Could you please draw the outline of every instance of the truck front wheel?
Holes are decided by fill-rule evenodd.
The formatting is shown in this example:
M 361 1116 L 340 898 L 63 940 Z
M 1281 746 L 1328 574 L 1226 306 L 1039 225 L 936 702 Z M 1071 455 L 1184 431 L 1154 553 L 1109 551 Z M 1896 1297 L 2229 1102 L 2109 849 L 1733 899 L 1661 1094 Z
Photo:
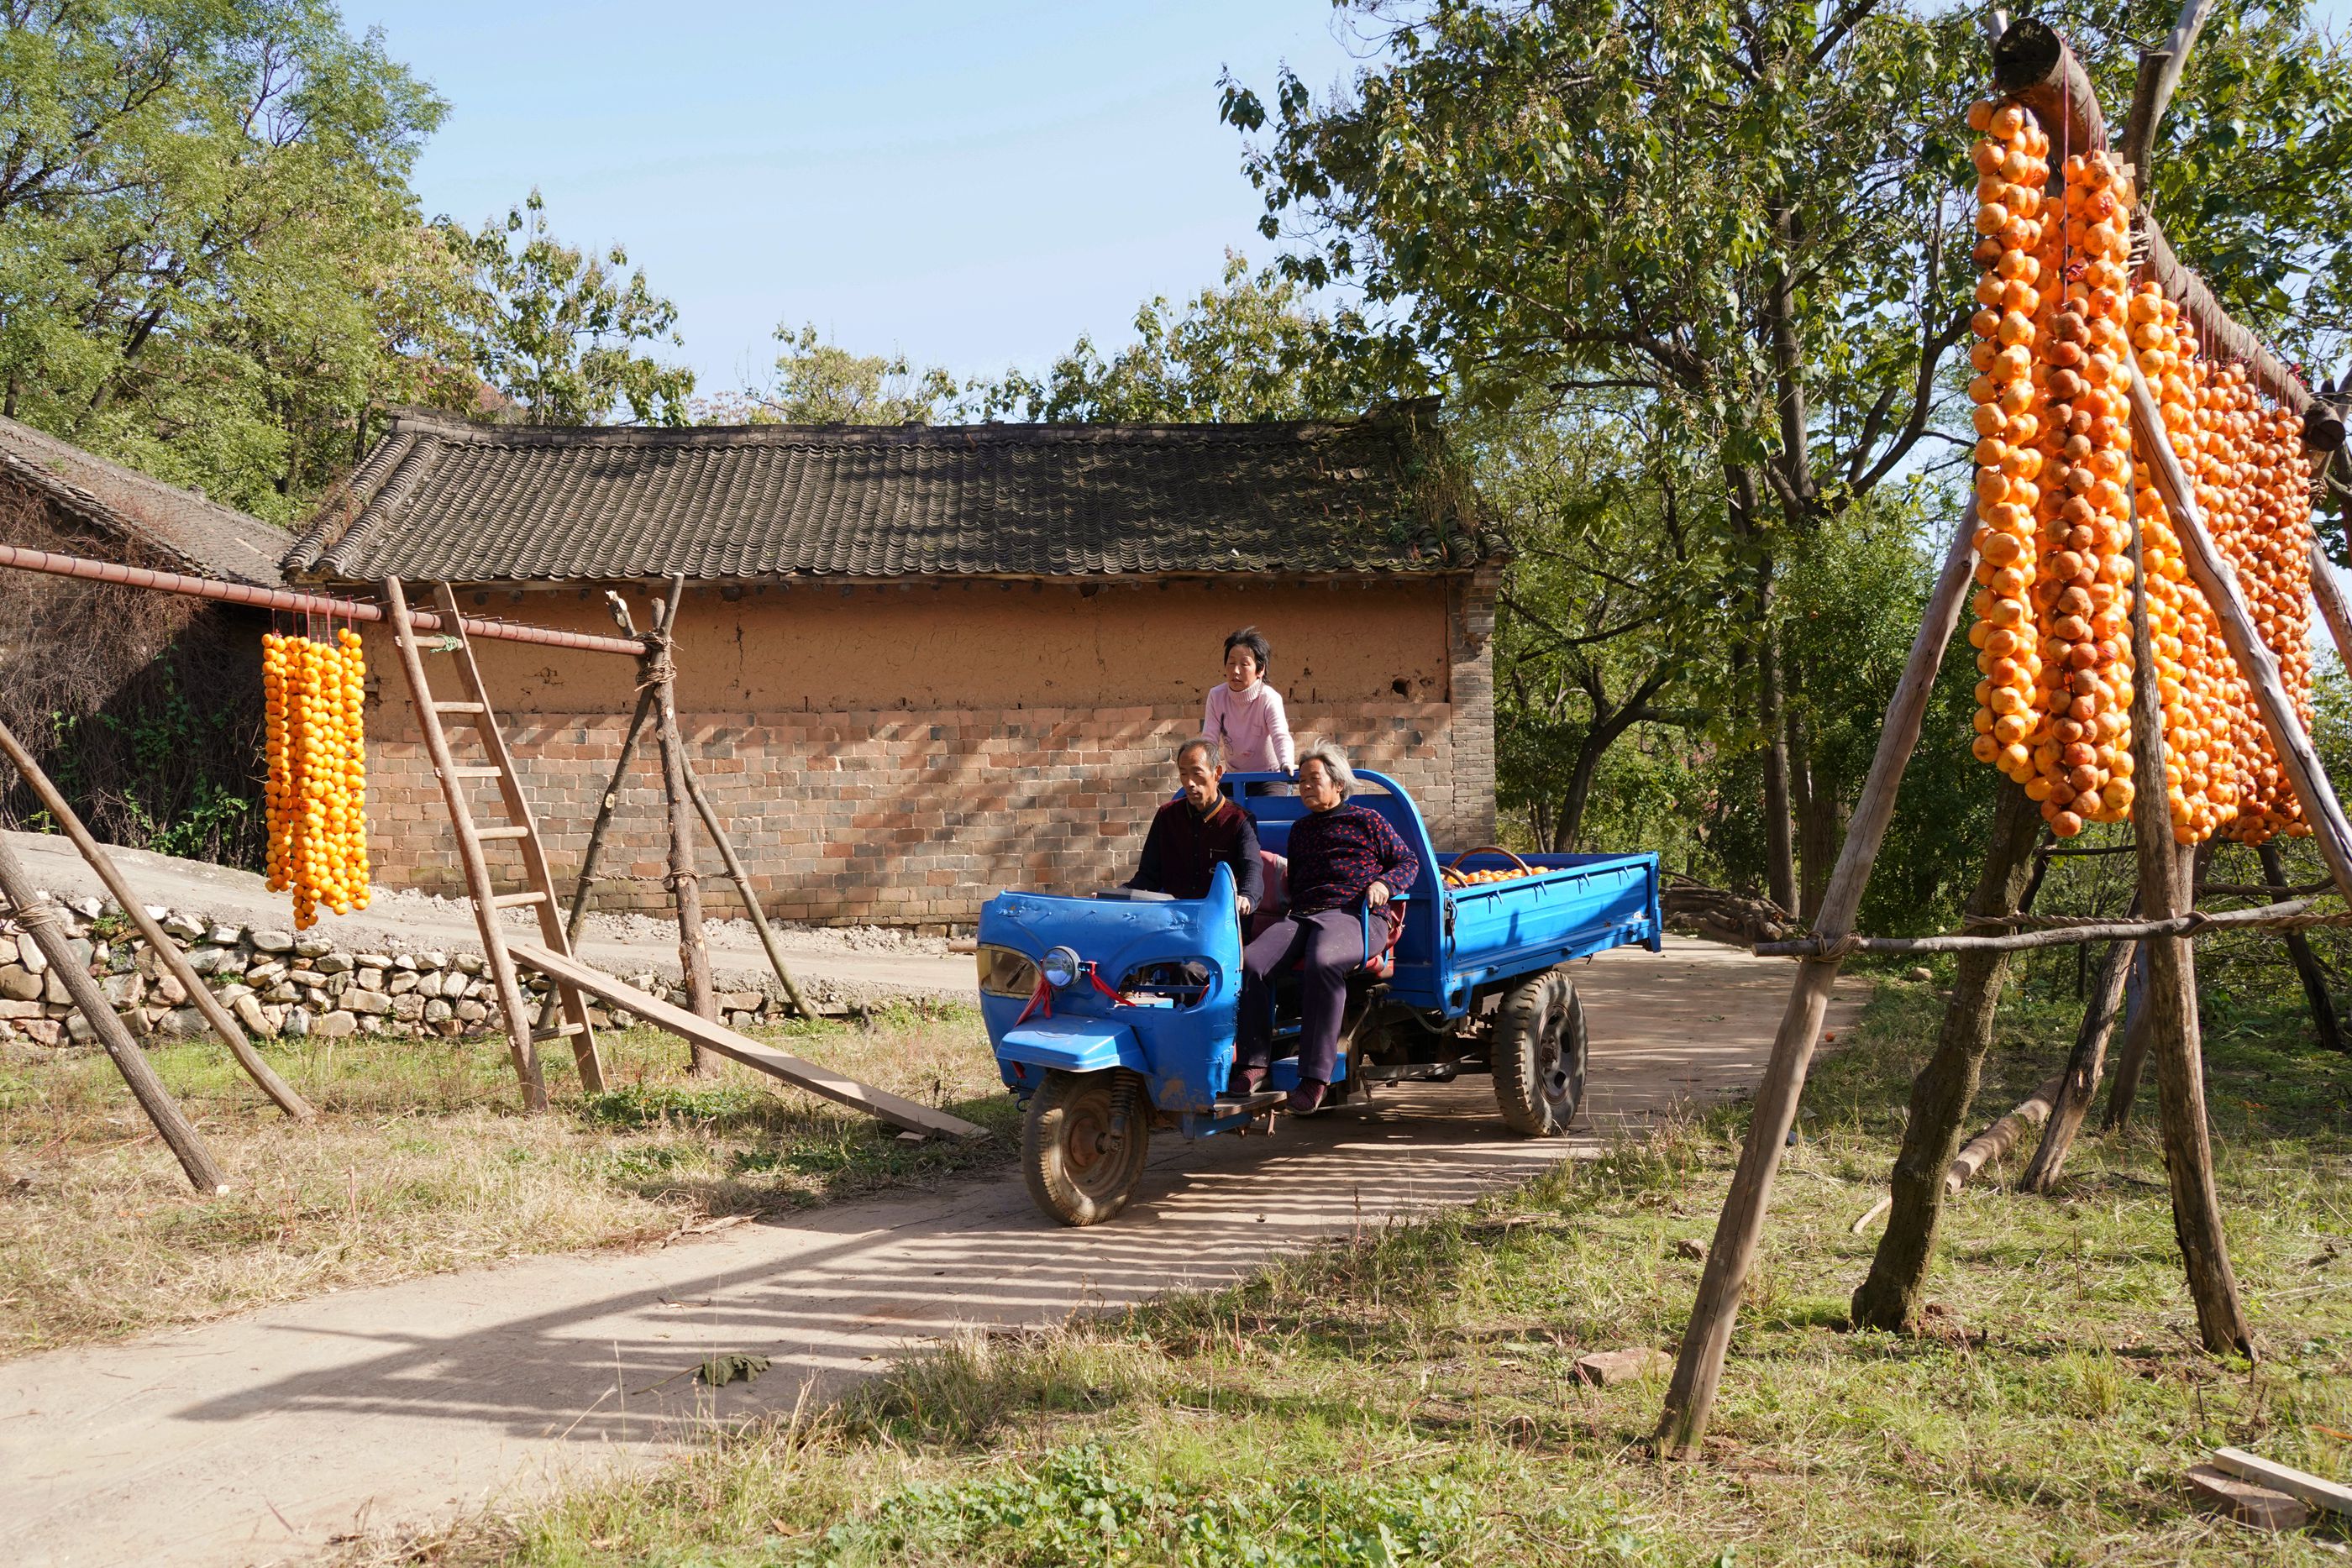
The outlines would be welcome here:
M 1140 1179 L 1147 1159 L 1150 1112 L 1140 1076 L 1123 1069 L 1079 1073 L 1052 1070 L 1030 1101 L 1024 1125 L 1023 1164 L 1028 1191 L 1043 1211 L 1066 1225 L 1082 1226 L 1108 1221 L 1122 1210 Z
M 1553 1136 L 1565 1133 L 1583 1097 L 1586 1079 L 1587 1026 L 1580 998 L 1564 966 L 1523 979 L 1507 993 L 1495 1014 L 1490 1055 L 1496 1098 L 1504 1119 L 1514 1131 L 1528 1136 Z

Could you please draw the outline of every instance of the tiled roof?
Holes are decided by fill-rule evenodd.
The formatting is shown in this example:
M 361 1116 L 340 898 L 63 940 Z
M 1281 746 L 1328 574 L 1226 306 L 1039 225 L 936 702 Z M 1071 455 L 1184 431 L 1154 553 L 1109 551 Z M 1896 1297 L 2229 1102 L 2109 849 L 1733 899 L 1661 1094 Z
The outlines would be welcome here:
M 1412 406 L 1381 417 L 1341 423 L 844 427 L 764 425 L 677 430 L 470 425 L 404 414 L 341 493 L 331 497 L 285 562 L 289 578 L 369 582 L 387 576 L 460 581 L 631 579 L 678 573 L 709 580 L 808 575 L 866 579 L 945 575 L 1039 577 L 1227 572 L 1307 574 L 1441 573 L 1473 566 L 1486 549 L 1464 504 L 1433 498 L 1464 493 L 1435 483 L 1428 407 Z
M 294 541 L 289 532 L 103 458 L 16 421 L 0 417 L 0 474 L 17 480 L 95 528 L 155 549 L 185 573 L 254 585 L 282 586 L 280 561 Z

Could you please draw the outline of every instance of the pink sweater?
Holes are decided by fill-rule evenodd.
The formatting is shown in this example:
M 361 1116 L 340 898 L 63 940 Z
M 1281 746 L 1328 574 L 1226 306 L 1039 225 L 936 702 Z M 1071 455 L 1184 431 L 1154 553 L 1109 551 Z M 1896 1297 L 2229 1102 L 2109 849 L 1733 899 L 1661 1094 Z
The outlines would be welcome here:
M 1292 771 L 1296 765 L 1295 748 L 1281 695 L 1261 679 L 1244 694 L 1237 695 L 1223 682 L 1211 688 L 1206 696 L 1202 733 L 1219 741 L 1226 768 L 1242 771 Z

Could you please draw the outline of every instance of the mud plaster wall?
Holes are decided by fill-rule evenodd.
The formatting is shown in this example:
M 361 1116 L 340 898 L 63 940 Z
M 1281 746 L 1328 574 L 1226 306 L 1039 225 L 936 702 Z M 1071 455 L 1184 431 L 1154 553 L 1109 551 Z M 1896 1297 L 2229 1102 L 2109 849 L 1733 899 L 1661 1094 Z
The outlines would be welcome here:
M 731 599 L 718 585 L 689 589 L 681 615 L 678 698 L 688 745 L 772 915 L 817 923 L 966 924 L 990 892 L 1012 884 L 1079 891 L 1128 876 L 1145 823 L 1172 785 L 1169 752 L 1199 727 L 1202 694 L 1217 676 L 1225 632 L 1255 622 L 1276 647 L 1272 673 L 1297 735 L 1339 738 L 1360 762 L 1396 775 L 1423 806 L 1441 845 L 1483 841 L 1494 830 L 1489 580 L 1465 578 L 1366 585 L 1183 583 L 1089 587 L 991 581 L 816 587 L 746 585 Z M 475 645 L 566 893 L 625 731 L 636 670 L 628 659 L 481 640 Z M 371 632 L 371 828 L 377 879 L 390 885 L 460 890 L 445 814 L 391 645 Z M 600 907 L 660 907 L 666 844 L 656 751 L 647 737 L 608 840 L 604 869 L 638 879 L 603 884 Z M 462 593 L 467 612 L 609 633 L 601 589 Z M 738 909 L 722 876 L 705 884 L 714 915 Z M 643 587 L 625 588 L 642 626 L 650 620 Z M 510 882 L 517 861 L 490 844 L 494 865 Z M 472 737 L 453 724 L 452 747 L 469 760 Z M 448 682 L 446 660 L 427 663 L 436 684 Z

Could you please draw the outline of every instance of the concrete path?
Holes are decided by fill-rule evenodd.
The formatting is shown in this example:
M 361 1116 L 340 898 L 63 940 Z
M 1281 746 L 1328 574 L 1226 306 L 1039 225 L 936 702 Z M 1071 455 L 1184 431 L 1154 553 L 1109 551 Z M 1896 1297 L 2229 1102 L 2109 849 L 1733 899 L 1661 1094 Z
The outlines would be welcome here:
M 1571 1139 L 1536 1144 L 1507 1134 L 1484 1079 L 1383 1092 L 1376 1109 L 1281 1124 L 1274 1138 L 1162 1139 L 1139 1200 L 1113 1226 L 1073 1231 L 1043 1221 L 1011 1173 L 749 1225 L 650 1253 L 561 1256 L 332 1296 L 134 1343 L 31 1357 L 0 1368 L 0 1560 L 25 1564 L 242 1564 L 308 1560 L 350 1532 L 430 1521 L 668 1451 L 700 1429 L 835 1389 L 908 1345 L 977 1324 L 1047 1322 L 1175 1288 L 1230 1282 L 1281 1254 L 1395 1217 L 1463 1203 L 1687 1102 L 1717 1099 L 1753 1086 L 1789 990 L 1791 965 L 1673 938 L 1664 956 L 1621 950 L 1579 969 L 1593 1039 L 1588 1115 Z M 754 1385 L 710 1391 L 680 1375 L 706 1355 L 736 1350 L 772 1356 L 775 1368 Z M 1832 1027 L 1851 1021 L 1859 988 L 1832 1006 Z
M 902 996 L 969 997 L 973 984 L 972 959 L 947 953 L 945 941 L 884 929 L 778 926 L 777 935 L 796 978 L 817 1002 L 865 1002 Z M 111 847 L 110 854 L 142 901 L 236 925 L 284 928 L 291 917 L 286 895 L 270 893 L 257 873 L 136 850 Z M 481 951 L 471 903 L 415 893 L 376 889 L 370 909 L 345 916 L 321 915 L 314 932 L 349 951 Z M 596 915 L 585 926 L 579 954 L 589 962 L 622 977 L 650 969 L 674 983 L 681 977 L 675 926 L 640 915 Z M 37 886 L 65 897 L 103 896 L 103 886 L 63 836 L 0 831 L 24 861 Z M 706 925 L 716 980 L 721 988 L 757 988 L 772 982 L 772 970 L 748 921 L 713 919 Z M 538 941 L 536 920 L 526 911 L 507 911 L 502 917 L 517 938 Z M 714 914 L 739 906 L 723 881 L 709 896 Z

